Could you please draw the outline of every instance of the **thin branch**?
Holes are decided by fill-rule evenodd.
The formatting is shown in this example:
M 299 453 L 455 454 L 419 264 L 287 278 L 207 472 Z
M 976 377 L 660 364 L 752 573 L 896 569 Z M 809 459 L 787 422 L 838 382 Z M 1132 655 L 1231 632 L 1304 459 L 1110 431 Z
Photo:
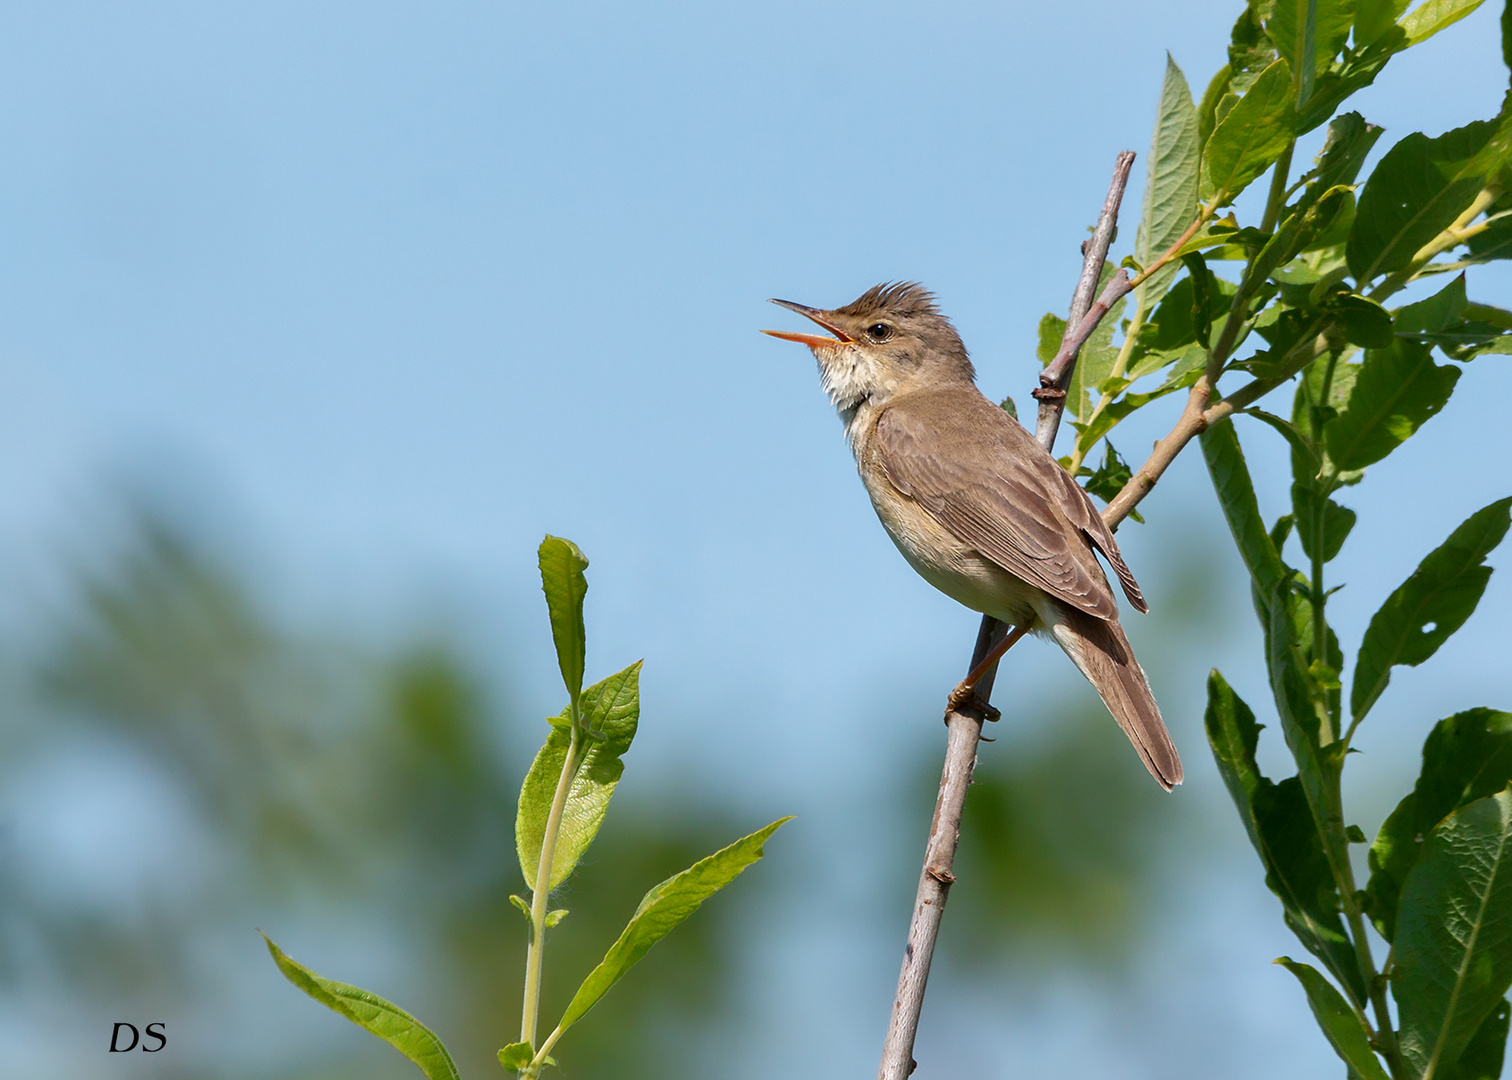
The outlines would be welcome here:
M 1065 395 L 1080 347 L 1118 297 L 1104 302 L 1108 295 L 1107 290 L 1095 306 L 1093 299 L 1116 228 L 1121 201 L 1135 157 L 1133 152 L 1123 151 L 1117 157 L 1112 181 L 1092 237 L 1083 244 L 1084 264 L 1068 313 L 1067 328 L 1058 354 L 1040 375 L 1040 387 L 1033 394 L 1040 401 L 1035 435 L 1042 445 L 1052 451 L 1064 407 Z M 1102 310 L 1091 316 L 1097 305 Z M 1119 271 L 1126 284 L 1128 276 Z M 1093 321 L 1082 329 L 1090 316 Z
M 971 782 L 982 727 L 990 712 L 989 702 L 997 668 L 990 666 L 977 682 L 974 700 L 946 710 L 947 746 L 938 797 L 925 854 L 896 995 L 879 1068 L 879 1080 L 906 1080 L 915 1066 L 912 1054 L 932 957 L 950 887 L 955 879 L 952 871 L 967 790 Z M 1065 401 L 1064 385 L 1069 382 L 1079 348 L 1118 297 L 1130 289 L 1128 275 L 1120 270 L 1095 305 L 1092 300 L 1115 230 L 1119 207 L 1135 154 L 1125 151 L 1118 155 L 1112 182 L 1094 234 L 1083 246 L 1084 264 L 1069 314 L 1067 334 L 1054 364 L 1059 385 L 1041 375 L 1041 388 L 1034 392 L 1040 403 L 1036 437 L 1047 450 L 1052 449 Z M 968 672 L 975 672 L 1008 632 L 1006 624 L 984 615 Z M 1109 300 L 1109 292 L 1120 286 L 1124 290 Z

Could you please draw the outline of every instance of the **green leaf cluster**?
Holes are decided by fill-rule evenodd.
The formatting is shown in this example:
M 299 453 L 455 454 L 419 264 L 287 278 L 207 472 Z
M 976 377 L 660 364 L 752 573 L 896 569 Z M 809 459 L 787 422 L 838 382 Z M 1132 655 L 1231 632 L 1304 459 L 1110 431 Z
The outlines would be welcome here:
M 1384 129 L 1342 106 L 1396 57 L 1471 13 L 1480 0 L 1315 0 L 1250 0 L 1232 27 L 1227 61 L 1194 103 L 1180 69 L 1169 58 L 1160 91 L 1134 267 L 1134 304 L 1067 407 L 1075 414 L 1076 447 L 1064 463 L 1094 493 L 1111 500 L 1133 474 L 1109 443 L 1096 470 L 1083 465 L 1121 421 L 1181 389 L 1188 406 L 1217 417 L 1200 437 L 1209 477 L 1250 580 L 1269 690 L 1296 773 L 1273 781 L 1255 763 L 1261 724 L 1217 671 L 1210 676 L 1205 724 L 1217 765 L 1287 923 L 1318 965 L 1278 960 L 1298 979 L 1322 1032 L 1354 1077 L 1400 1079 L 1499 1076 L 1507 1033 L 1512 964 L 1512 886 L 1506 866 L 1512 805 L 1512 719 L 1493 708 L 1471 709 L 1439 722 L 1427 739 L 1421 778 L 1371 843 L 1367 887 L 1358 885 L 1349 847 L 1366 836 L 1347 822 L 1340 781 L 1355 733 L 1388 688 L 1395 666 L 1424 664 L 1471 617 L 1492 573 L 1487 561 L 1512 524 L 1512 498 L 1497 498 L 1457 527 L 1380 604 L 1351 660 L 1328 622 L 1331 568 L 1366 523 L 1349 504 L 1348 490 L 1446 409 L 1475 357 L 1512 352 L 1512 311 L 1473 298 L 1467 271 L 1512 252 L 1512 95 L 1451 132 L 1405 134 L 1364 173 Z M 1288 503 L 1268 519 L 1262 511 L 1239 439 L 1248 420 L 1286 443 L 1291 472 Z M 1225 208 L 1268 175 L 1263 211 L 1247 224 Z M 1311 164 L 1293 168 L 1297 137 L 1326 124 L 1324 147 Z M 1402 289 L 1443 273 L 1448 281 L 1429 296 L 1392 307 Z M 1267 411 L 1258 401 L 1289 384 L 1291 411 Z M 1369 924 L 1392 946 L 1387 957 L 1372 956 Z M 1512 15 L 1503 14 L 1503 49 L 1512 64 Z

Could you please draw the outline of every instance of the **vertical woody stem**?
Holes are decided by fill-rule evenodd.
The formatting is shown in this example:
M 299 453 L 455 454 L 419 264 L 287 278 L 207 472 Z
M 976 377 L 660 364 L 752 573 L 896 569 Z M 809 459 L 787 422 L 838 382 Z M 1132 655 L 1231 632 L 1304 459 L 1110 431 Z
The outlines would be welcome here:
M 975 700 L 946 710 L 947 742 L 945 760 L 897 989 L 878 1074 L 880 1080 L 905 1080 L 915 1067 L 912 1053 L 932 958 L 949 890 L 955 879 L 952 870 L 966 794 L 976 762 L 976 751 L 996 671 L 994 666 L 977 681 Z M 1071 339 L 1089 311 L 1116 226 L 1119 207 L 1134 158 L 1132 151 L 1119 153 L 1112 182 L 1093 236 L 1083 245 L 1084 265 L 1068 317 L 1067 340 Z M 1052 448 L 1064 406 L 1065 390 L 1075 365 L 1074 351 L 1054 384 L 1034 392 L 1040 403 L 1036 436 L 1047 451 Z M 1006 624 L 984 615 L 968 672 L 974 671 L 1009 630 Z

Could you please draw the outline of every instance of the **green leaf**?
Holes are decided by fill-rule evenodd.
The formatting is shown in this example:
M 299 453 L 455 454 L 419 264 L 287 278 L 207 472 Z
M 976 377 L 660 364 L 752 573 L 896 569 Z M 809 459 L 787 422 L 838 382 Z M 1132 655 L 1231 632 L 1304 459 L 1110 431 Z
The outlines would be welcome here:
M 1360 998 L 1364 997 L 1357 964 L 1340 919 L 1337 892 L 1299 780 L 1293 776 L 1276 785 L 1261 774 L 1254 759 L 1260 728 L 1251 711 L 1215 669 L 1209 675 L 1205 726 L 1218 768 L 1248 835 L 1266 871 L 1266 884 L 1282 902 L 1287 924 L 1304 944 Z
M 1422 747 L 1423 766 L 1413 791 L 1403 799 L 1383 823 L 1369 851 L 1371 874 L 1367 890 L 1372 920 L 1387 942 L 1394 940 L 1399 899 L 1403 882 L 1418 860 L 1425 838 L 1447 815 L 1469 803 L 1501 791 L 1512 781 L 1512 714 L 1479 707 L 1447 718 L 1437 723 Z
M 1504 4 L 1501 22 L 1502 48 L 1502 53 L 1505 65 L 1512 69 L 1512 7 Z
M 1356 522 L 1356 513 L 1314 490 L 1309 485 L 1293 483 L 1291 492 L 1299 541 L 1308 558 L 1328 562 L 1335 558 Z
M 534 1056 L 534 1052 L 530 1044 L 525 1042 L 515 1042 L 498 1051 L 498 1059 L 505 1069 L 519 1073 L 529 1066 Z
M 518 895 L 511 894 L 509 898 L 511 904 L 521 911 L 524 915 L 528 922 L 531 918 L 531 907 L 528 901 Z
M 1299 381 L 1293 404 L 1292 425 L 1324 459 L 1321 465 L 1312 457 L 1301 457 L 1294 451 L 1292 456 L 1293 476 L 1298 482 L 1309 481 L 1320 474 L 1339 475 L 1342 471 L 1328 457 L 1325 433 L 1330 422 L 1349 403 L 1361 365 L 1335 361 L 1330 379 L 1327 358 L 1322 358 L 1307 367 Z M 1322 400 L 1325 378 L 1328 382 L 1327 401 Z M 1339 477 L 1343 482 L 1349 473 Z
M 1300 642 L 1308 642 L 1306 652 L 1311 652 L 1312 609 L 1292 588 L 1293 579 L 1288 579 L 1258 605 L 1265 615 L 1264 636 L 1269 679 L 1284 738 L 1298 767 L 1297 777 L 1320 836 L 1325 828 L 1320 809 L 1327 805 L 1324 755 L 1337 752 L 1338 742 L 1321 747 L 1322 710 L 1331 705 L 1326 687 L 1321 686 L 1309 659 L 1318 659 L 1337 671 L 1336 645 L 1331 639 L 1325 646 L 1330 656 L 1316 658 L 1306 656 Z
M 1192 276 L 1185 276 L 1170 288 L 1140 333 L 1140 344 L 1147 352 L 1173 354 L 1198 340 L 1198 324 L 1205 321 L 1208 326 L 1221 319 L 1229 311 L 1236 288 L 1233 284 L 1208 272 L 1205 277 L 1208 304 L 1205 313 L 1199 312 L 1195 285 Z M 1188 253 L 1182 262 L 1190 269 L 1192 264 L 1187 260 L 1200 259 L 1199 255 Z M 1130 373 L 1145 367 L 1141 362 Z
M 1485 0 L 1426 0 L 1399 21 L 1407 36 L 1408 46 L 1418 44 L 1470 14 L 1482 4 Z
M 1496 1005 L 1472 1037 L 1456 1063 L 1447 1069 L 1438 1069 L 1439 1080 L 1498 1080 L 1502 1076 L 1504 1057 L 1512 1011 L 1512 1004 L 1502 1001 Z
M 1019 415 L 1016 404 L 1011 396 L 1007 396 L 999 403 L 1001 408 L 1017 421 Z
M 1185 76 L 1168 54 L 1166 67 L 1149 155 L 1142 214 L 1134 252 L 1141 265 L 1147 266 L 1173 245 L 1196 217 L 1200 149 L 1197 114 Z M 1155 274 L 1136 289 L 1135 307 L 1144 312 L 1152 311 L 1169 286 L 1177 270 L 1173 262 Z
M 1361 285 L 1379 275 L 1406 267 L 1418 251 L 1452 223 L 1473 201 L 1486 179 L 1500 164 L 1498 152 L 1483 154 L 1499 128 L 1495 121 L 1478 121 L 1431 139 L 1420 133 L 1409 134 L 1389 150 L 1374 169 L 1361 194 L 1346 251 L 1351 273 Z
M 1309 97 L 1314 79 L 1320 67 L 1326 70 L 1348 38 L 1354 20 L 1356 0 L 1276 0 L 1265 28 L 1281 56 L 1291 65 L 1293 76 L 1300 90 L 1299 101 Z M 1310 52 L 1309 63 L 1305 67 L 1299 59 Z M 1314 17 L 1310 26 L 1308 17 L 1309 8 L 1313 9 Z
M 646 893 L 628 925 L 600 963 L 582 983 L 569 1004 L 558 1026 L 563 1032 L 584 1015 L 657 942 L 697 910 L 704 901 L 728 884 L 747 867 L 761 858 L 765 841 L 792 817 L 784 817 L 722 849 L 656 886 Z
M 1103 462 L 1083 486 L 1088 492 L 1106 502 L 1110 502 L 1117 496 L 1132 477 L 1131 468 L 1117 452 L 1110 442 L 1106 442 Z M 1143 521 L 1136 510 L 1130 514 L 1137 521 Z
M 1354 38 L 1357 45 L 1367 45 L 1375 41 L 1391 29 L 1407 8 L 1409 0 L 1359 0 L 1355 15 Z
M 1340 294 L 1326 307 L 1335 314 L 1348 342 L 1355 345 L 1371 348 L 1387 348 L 1392 344 L 1394 336 L 1392 316 L 1379 304 L 1354 292 L 1345 292 Z
M 1312 183 L 1321 193 L 1335 186 L 1353 184 L 1363 163 L 1384 129 L 1366 121 L 1356 112 L 1348 112 L 1331 121 L 1324 148 L 1316 162 L 1317 175 Z
M 538 556 L 543 588 L 546 597 L 554 641 L 564 683 L 573 703 L 578 703 L 584 672 L 585 640 L 583 605 L 587 584 L 583 572 L 590 563 L 574 543 L 548 534 L 540 545 Z
M 1219 101 L 1229 94 L 1232 78 L 1232 69 L 1226 63 L 1211 79 L 1197 108 L 1199 148 L 1205 144 L 1218 122 L 1217 108 Z
M 1393 954 L 1395 965 L 1392 987 L 1400 1019 L 1400 1044 L 1404 1056 L 1426 1080 L 1451 1067 L 1512 985 L 1512 788 L 1458 809 L 1431 831 L 1420 858 L 1403 886 Z
M 1042 366 L 1048 365 L 1056 356 L 1064 338 L 1067 327 L 1067 321 L 1052 313 L 1047 313 L 1041 319 L 1038 327 L 1036 355 Z
M 1393 314 L 1394 332 L 1400 335 L 1413 335 L 1423 333 L 1440 333 L 1459 323 L 1468 303 L 1465 286 L 1465 277 L 1463 273 L 1457 276 L 1443 289 L 1429 298 L 1396 309 Z
M 1196 342 L 1206 350 L 1211 347 L 1211 335 L 1213 320 L 1212 297 L 1218 291 L 1215 284 L 1216 279 L 1208 267 L 1203 254 L 1194 252 L 1183 256 L 1181 260 L 1188 272 L 1188 278 L 1192 291 L 1191 313 L 1190 317 Z
M 1457 368 L 1434 364 L 1430 346 L 1397 339 L 1389 348 L 1367 351 L 1346 408 L 1325 430 L 1330 457 L 1343 469 L 1363 468 L 1384 458 L 1445 406 L 1461 373 Z
M 1315 1019 L 1335 1051 L 1349 1068 L 1351 1075 L 1366 1080 L 1388 1080 L 1388 1075 L 1370 1047 L 1369 1034 L 1357 1014 L 1334 986 L 1309 965 L 1282 957 L 1274 961 L 1296 976 L 1306 993 Z
M 1250 0 L 1233 26 L 1228 51 L 1228 66 L 1231 72 L 1229 90 L 1236 97 L 1247 93 L 1262 72 L 1272 64 L 1277 56 L 1277 50 L 1262 27 L 1262 9 L 1267 5 Z
M 629 748 L 635 734 L 639 715 L 638 677 L 642 664 L 638 662 L 583 691 L 581 702 L 587 745 L 582 751 L 564 806 L 553 856 L 549 887 L 554 889 L 571 874 L 598 831 L 623 770 L 622 756 Z M 517 845 L 522 874 L 533 889 L 545 832 L 555 792 L 575 736 L 569 727 L 555 726 L 531 767 L 522 786 L 516 823 Z
M 1202 192 L 1205 199 L 1218 196 L 1220 206 L 1228 205 L 1275 161 L 1291 142 L 1296 126 L 1291 71 L 1285 59 L 1279 59 L 1263 71 L 1249 90 L 1215 128 L 1204 149 Z
M 1351 694 L 1351 712 L 1357 720 L 1365 715 L 1389 683 L 1391 667 L 1401 664 L 1415 666 L 1427 660 L 1473 613 L 1492 573 L 1483 561 L 1508 532 L 1511 498 L 1505 498 L 1480 509 L 1457 528 L 1443 544 L 1427 556 L 1409 578 L 1396 589 L 1372 618 L 1359 650 Z
M 284 976 L 307 995 L 392 1045 L 417 1066 L 428 1080 L 459 1080 L 459 1073 L 441 1041 L 427 1028 L 412 1016 L 387 1001 L 359 988 L 319 976 L 287 956 L 264 934 L 264 939 L 271 956 Z
M 1288 442 L 1293 452 L 1293 461 L 1300 459 L 1306 463 L 1299 475 L 1306 479 L 1316 475 L 1319 463 L 1314 451 L 1294 426 L 1281 418 L 1258 408 L 1252 407 L 1243 411 L 1244 415 L 1248 415 L 1260 420 L 1281 434 Z
M 1176 390 L 1191 386 L 1201 374 L 1205 366 L 1206 352 L 1200 346 L 1192 345 L 1183 350 L 1163 383 L 1154 390 L 1147 393 L 1127 394 L 1113 401 L 1093 420 L 1084 425 L 1080 423 L 1074 425 L 1078 431 L 1077 446 L 1082 453 L 1086 453 L 1117 424 L 1140 408 Z
M 1261 518 L 1254 490 L 1234 426 L 1230 420 L 1212 426 L 1199 437 L 1213 485 L 1241 556 L 1255 584 L 1258 594 L 1265 598 L 1266 604 L 1285 579 L 1287 572 Z

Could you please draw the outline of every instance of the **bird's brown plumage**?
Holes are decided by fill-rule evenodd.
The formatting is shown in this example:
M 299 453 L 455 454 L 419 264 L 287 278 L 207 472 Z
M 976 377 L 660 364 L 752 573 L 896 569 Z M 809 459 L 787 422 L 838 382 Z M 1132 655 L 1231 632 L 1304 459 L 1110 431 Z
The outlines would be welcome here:
M 1142 613 L 1149 609 L 1110 532 L 1084 492 L 1022 426 L 968 384 L 899 394 L 880 410 L 875 427 L 875 443 L 882 466 L 898 491 L 915 500 L 945 527 L 1005 569 L 1073 607 L 1105 619 L 1117 619 L 1117 603 L 1093 551 L 1094 546 L 1110 561 L 1131 604 Z

